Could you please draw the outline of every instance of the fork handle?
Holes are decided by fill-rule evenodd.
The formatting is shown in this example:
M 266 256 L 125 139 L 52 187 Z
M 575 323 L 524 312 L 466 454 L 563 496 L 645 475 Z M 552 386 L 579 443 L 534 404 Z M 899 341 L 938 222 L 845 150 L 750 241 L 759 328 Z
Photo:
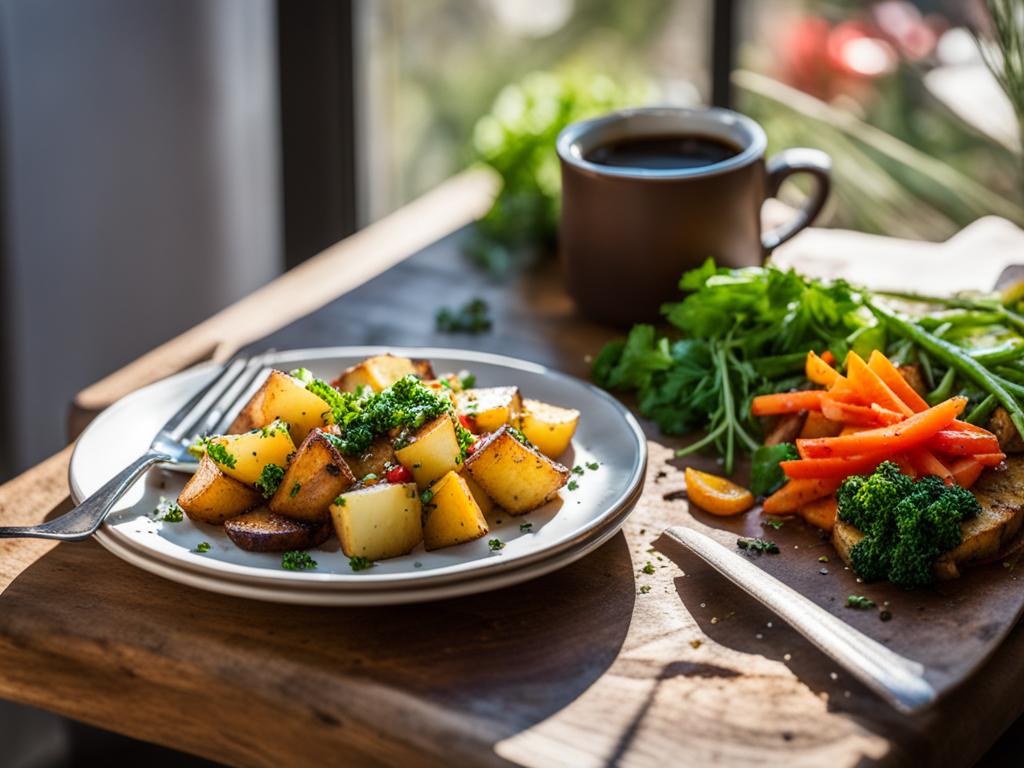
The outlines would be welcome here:
M 899 710 L 906 713 L 916 712 L 930 705 L 938 696 L 924 677 L 924 665 L 899 655 L 850 626 L 796 591 L 749 562 L 747 558 L 728 549 L 706 535 L 688 527 L 678 526 L 664 532 L 669 538 L 689 549 L 727 578 L 773 611 L 812 643 Z
M 149 468 L 158 463 L 171 461 L 171 456 L 151 450 L 133 462 L 75 508 L 57 518 L 35 526 L 0 527 L 0 538 L 40 538 L 62 540 L 81 540 L 90 537 L 98 528 L 113 506 Z

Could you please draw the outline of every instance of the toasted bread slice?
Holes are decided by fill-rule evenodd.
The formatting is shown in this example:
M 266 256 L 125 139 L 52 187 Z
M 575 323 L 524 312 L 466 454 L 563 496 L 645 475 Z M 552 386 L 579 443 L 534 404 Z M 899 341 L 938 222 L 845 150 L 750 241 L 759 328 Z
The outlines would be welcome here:
M 1024 457 L 1009 457 L 1003 470 L 987 470 L 972 489 L 979 500 L 981 512 L 978 516 L 962 524 L 963 539 L 959 546 L 941 556 L 935 564 L 935 574 L 938 579 L 958 578 L 962 566 L 995 557 L 1008 546 L 1019 531 L 1024 520 Z M 863 538 L 863 534 L 850 524 L 837 520 L 833 531 L 832 542 L 838 553 L 847 565 L 851 565 L 850 550 Z

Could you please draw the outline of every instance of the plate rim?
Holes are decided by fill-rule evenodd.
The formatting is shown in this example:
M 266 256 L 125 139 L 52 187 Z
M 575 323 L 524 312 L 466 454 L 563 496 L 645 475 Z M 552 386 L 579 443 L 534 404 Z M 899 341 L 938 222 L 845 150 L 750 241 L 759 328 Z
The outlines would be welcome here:
M 383 345 L 336 346 L 275 350 L 252 353 L 264 356 L 269 367 L 295 361 L 367 356 L 386 352 L 413 357 L 441 357 L 471 364 L 477 362 L 524 371 L 563 380 L 576 386 L 582 386 L 609 404 L 625 422 L 635 447 L 632 470 L 622 490 L 601 514 L 566 539 L 551 546 L 505 559 L 491 561 L 481 568 L 478 561 L 455 564 L 433 572 L 354 575 L 275 571 L 220 561 L 212 568 L 145 547 L 105 521 L 95 536 L 102 545 L 110 541 L 178 568 L 185 568 L 191 572 L 248 583 L 258 582 L 323 592 L 343 590 L 362 592 L 414 588 L 427 584 L 443 585 L 482 577 L 482 572 L 491 575 L 508 573 L 555 557 L 582 544 L 609 527 L 620 527 L 642 493 L 648 457 L 646 437 L 633 414 L 613 396 L 589 382 L 535 362 L 487 352 L 454 348 Z M 104 410 L 100 417 L 109 418 L 155 387 L 177 377 L 191 375 L 216 367 L 216 363 L 204 363 L 183 370 L 129 393 Z M 72 498 L 78 504 L 84 495 L 75 478 L 75 466 L 84 442 L 79 438 L 69 461 L 68 480 Z M 97 424 L 97 418 L 83 432 L 82 438 Z

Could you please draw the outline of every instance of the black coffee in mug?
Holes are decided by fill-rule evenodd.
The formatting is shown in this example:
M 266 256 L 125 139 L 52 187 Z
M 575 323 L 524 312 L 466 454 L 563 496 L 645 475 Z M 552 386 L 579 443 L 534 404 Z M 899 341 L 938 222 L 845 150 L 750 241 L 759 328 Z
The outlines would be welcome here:
M 655 135 L 623 138 L 598 146 L 585 155 L 585 160 L 599 165 L 629 168 L 664 170 L 698 168 L 716 164 L 739 154 L 740 148 L 715 137 L 696 135 Z

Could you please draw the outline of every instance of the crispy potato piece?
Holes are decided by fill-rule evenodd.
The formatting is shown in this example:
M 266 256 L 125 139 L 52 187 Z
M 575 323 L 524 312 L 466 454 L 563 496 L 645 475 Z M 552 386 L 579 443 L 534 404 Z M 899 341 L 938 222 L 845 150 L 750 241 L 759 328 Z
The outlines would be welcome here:
M 229 518 L 235 517 L 262 502 L 262 495 L 252 487 L 226 476 L 208 456 L 203 456 L 196 472 L 185 485 L 178 497 L 177 503 L 192 520 L 215 525 L 219 525 Z
M 557 492 L 568 480 L 570 472 L 567 468 L 545 456 L 537 450 L 522 443 L 510 432 L 508 426 L 503 426 L 483 441 L 466 461 L 466 469 L 470 475 L 497 504 L 513 515 L 520 515 L 539 507 L 556 496 Z
M 901 365 L 896 369 L 910 387 L 923 397 L 927 394 L 929 390 L 924 379 L 920 366 L 917 364 Z
M 764 441 L 765 446 L 772 446 L 777 444 L 794 442 L 801 432 L 808 416 L 807 411 L 801 411 L 796 413 L 781 415 L 767 432 Z
M 412 361 L 414 372 L 421 380 L 434 380 L 436 377 L 431 361 L 426 359 L 413 359 Z
M 523 407 L 522 398 L 517 387 L 491 387 L 489 388 L 474 388 L 463 390 L 455 395 L 456 408 L 459 415 L 465 417 L 474 433 L 493 432 L 506 423 L 518 428 L 520 424 L 520 417 Z
M 486 535 L 490 531 L 487 522 L 464 478 L 455 471 L 450 471 L 431 487 L 429 501 L 423 505 L 423 539 L 426 550 L 433 550 L 474 540 Z
M 490 514 L 493 510 L 495 506 L 494 502 L 464 468 L 460 473 L 467 485 L 474 499 L 484 515 Z
M 366 452 L 358 456 L 347 456 L 346 460 L 356 480 L 360 480 L 370 474 L 375 474 L 379 478 L 383 478 L 388 466 L 398 464 L 394 449 L 389 439 L 385 436 L 377 436 Z
M 418 486 L 423 488 L 450 471 L 459 469 L 461 452 L 452 420 L 446 413 L 419 428 L 412 436 L 407 444 L 395 451 L 395 456 L 400 464 L 410 470 Z
M 416 485 L 412 483 L 398 484 L 383 483 L 343 493 L 329 509 L 343 552 L 349 557 L 360 556 L 374 561 L 408 554 L 422 540 L 421 503 Z
M 268 464 L 275 464 L 284 467 L 288 464 L 288 456 L 296 450 L 288 430 L 280 422 L 266 427 L 237 435 L 227 435 L 211 438 L 211 443 L 222 446 L 231 462 L 220 461 L 217 454 L 210 455 L 219 468 L 226 475 L 251 486 L 260 476 L 264 467 Z
M 269 507 L 274 513 L 307 522 L 323 522 L 329 518 L 329 506 L 339 494 L 353 485 L 355 479 L 348 465 L 328 436 L 319 429 L 314 429 L 296 452 L 288 466 L 280 484 L 269 503 Z
M 987 426 L 996 436 L 1003 451 L 1007 453 L 1019 453 L 1024 452 L 1024 441 L 1011 421 L 1009 413 L 1000 405 L 994 411 Z
M 542 453 L 555 460 L 568 449 L 577 426 L 580 414 L 578 410 L 559 407 L 531 399 L 524 399 L 521 417 L 521 429 L 526 438 Z
M 236 434 L 269 424 L 278 418 L 287 423 L 294 443 L 300 444 L 312 429 L 330 424 L 330 408 L 322 399 L 305 388 L 302 382 L 281 371 L 272 370 L 266 380 L 239 413 L 228 429 L 228 434 Z
M 265 505 L 224 522 L 224 530 L 235 545 L 244 550 L 255 552 L 281 552 L 307 549 L 318 546 L 326 541 L 333 532 L 330 522 L 313 524 L 295 520 L 273 513 Z
M 368 386 L 375 392 L 381 391 L 408 374 L 417 374 L 417 367 L 411 359 L 387 354 L 370 357 L 343 372 L 339 378 L 333 382 L 333 386 L 343 391 L 355 392 L 360 386 Z

